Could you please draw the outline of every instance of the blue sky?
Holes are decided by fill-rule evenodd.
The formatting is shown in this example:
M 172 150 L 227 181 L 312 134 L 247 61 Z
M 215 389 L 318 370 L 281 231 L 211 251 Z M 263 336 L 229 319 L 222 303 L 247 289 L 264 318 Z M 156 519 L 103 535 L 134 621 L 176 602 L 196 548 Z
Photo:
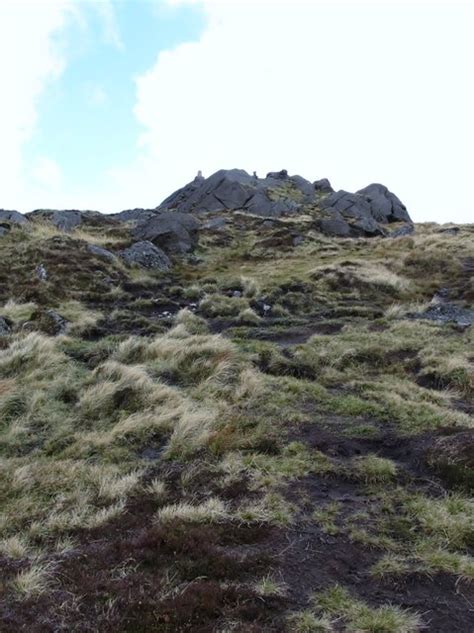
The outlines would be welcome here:
M 198 6 L 171 7 L 138 0 L 124 0 L 114 3 L 114 15 L 112 24 L 89 2 L 82 3 L 81 19 L 72 21 L 56 38 L 62 47 L 67 64 L 59 81 L 53 83 L 38 102 L 38 123 L 24 151 L 31 166 L 46 152 L 49 158 L 61 166 L 63 187 L 98 187 L 105 171 L 126 165 L 135 158 L 138 151 L 136 144 L 140 131 L 140 125 L 133 113 L 135 98 L 135 78 L 152 66 L 160 51 L 174 48 L 182 42 L 197 40 L 205 25 L 204 14 Z
M 239 167 L 260 174 L 284 168 L 312 180 L 329 177 L 335 189 L 354 191 L 375 181 L 385 184 L 401 198 L 416 221 L 473 222 L 474 125 L 473 5 L 471 1 L 389 0 L 217 0 L 0 0 L 0 207 L 27 211 L 37 208 L 87 208 L 110 212 L 136 207 L 156 207 L 164 197 L 193 178 L 199 169 L 207 176 L 221 168 Z

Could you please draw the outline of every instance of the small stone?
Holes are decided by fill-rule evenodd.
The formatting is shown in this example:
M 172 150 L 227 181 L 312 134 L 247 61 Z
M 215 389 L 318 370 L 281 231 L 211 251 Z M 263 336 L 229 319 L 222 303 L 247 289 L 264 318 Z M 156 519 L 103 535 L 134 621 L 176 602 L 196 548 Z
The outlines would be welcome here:
M 35 272 L 38 278 L 42 281 L 46 281 L 48 277 L 48 274 L 43 264 L 36 265 Z
M 0 316 L 0 337 L 5 336 L 6 336 L 10 333 L 11 329 L 9 322 L 4 317 Z

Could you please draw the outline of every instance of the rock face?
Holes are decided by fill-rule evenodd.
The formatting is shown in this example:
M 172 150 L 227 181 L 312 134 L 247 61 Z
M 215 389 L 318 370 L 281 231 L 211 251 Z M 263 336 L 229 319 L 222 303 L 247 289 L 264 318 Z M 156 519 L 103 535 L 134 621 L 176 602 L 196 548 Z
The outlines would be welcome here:
M 198 231 L 200 224 L 193 215 L 179 212 L 164 211 L 156 213 L 153 217 L 143 223 L 139 223 L 133 231 L 133 237 L 138 240 L 151 242 L 168 253 L 181 254 L 191 252 L 196 246 L 198 239 Z
M 151 218 L 156 214 L 156 210 L 152 209 L 135 208 L 122 211 L 118 213 L 111 214 L 109 217 L 113 218 L 121 222 L 125 222 L 140 223 L 145 221 Z
M 13 210 L 6 210 L 0 209 L 0 223 L 4 222 L 12 224 L 18 224 L 20 225 L 28 223 L 26 217 L 17 211 Z
M 396 195 L 385 186 L 377 183 L 371 184 L 353 193 L 342 190 L 334 191 L 328 179 L 324 178 L 311 182 L 298 175 L 289 175 L 286 170 L 270 172 L 260 179 L 255 172 L 251 175 L 240 169 L 222 169 L 205 179 L 200 172 L 191 182 L 170 195 L 155 209 L 134 208 L 108 215 L 93 211 L 38 209 L 27 216 L 33 220 L 47 220 L 62 231 L 70 232 L 80 225 L 97 226 L 118 226 L 122 223 L 130 223 L 128 227 L 134 240 L 151 243 L 170 254 L 181 254 L 193 252 L 198 240 L 198 233 L 201 226 L 207 230 L 222 230 L 227 212 L 241 211 L 264 218 L 277 218 L 290 215 L 309 215 L 315 219 L 314 227 L 329 235 L 343 237 L 374 236 L 380 235 L 394 237 L 407 235 L 412 232 L 413 226 L 406 208 Z M 6 235 L 12 223 L 24 224 L 28 221 L 26 217 L 15 211 L 0 210 L 0 235 Z M 390 232 L 386 227 L 389 223 L 397 223 Z M 217 215 L 221 219 L 211 225 Z M 211 218 L 201 217 L 210 214 Z
M 48 210 L 40 209 L 32 212 L 28 215 L 33 218 L 46 220 L 50 222 L 60 230 L 65 232 L 69 232 L 83 223 L 91 225 L 104 225 L 113 224 L 117 221 L 111 216 L 96 211 L 64 210 Z
M 322 212 L 320 220 L 320 229 L 329 235 L 344 236 L 368 236 L 385 234 L 384 225 L 393 222 L 403 222 L 411 225 L 411 220 L 405 207 L 397 197 L 381 184 L 372 184 L 353 194 L 342 190 L 335 192 L 326 178 L 311 183 L 298 175 L 290 176 L 286 170 L 268 173 L 265 178 L 258 178 L 255 173 L 251 177 L 245 170 L 233 169 L 221 170 L 206 178 L 199 175 L 194 180 L 165 199 L 156 211 L 171 210 L 180 213 L 197 215 L 209 213 L 242 210 L 262 217 L 278 217 L 291 214 L 304 213 L 311 209 L 320 208 Z M 141 239 L 154 239 L 141 233 Z M 149 223 L 155 222 L 153 217 Z
M 403 221 L 404 222 L 412 222 L 405 207 L 395 194 L 391 192 L 383 185 L 375 183 L 357 191 L 357 194 L 365 198 L 369 206 L 372 215 L 375 220 L 383 223 Z
M 138 265 L 145 268 L 163 271 L 168 271 L 171 267 L 171 262 L 165 253 L 159 248 L 149 241 L 142 241 L 136 243 L 119 253 L 123 260 L 130 265 Z
M 314 195 L 314 187 L 310 182 L 298 176 L 289 176 L 285 170 L 278 172 L 271 172 L 263 179 L 249 175 L 246 171 L 238 169 L 220 170 L 206 179 L 201 176 L 196 177 L 193 181 L 177 191 L 167 198 L 159 205 L 158 209 L 172 209 L 184 213 L 194 212 L 198 214 L 210 212 L 242 209 L 261 216 L 278 216 L 288 213 L 296 212 L 303 202 L 310 202 Z

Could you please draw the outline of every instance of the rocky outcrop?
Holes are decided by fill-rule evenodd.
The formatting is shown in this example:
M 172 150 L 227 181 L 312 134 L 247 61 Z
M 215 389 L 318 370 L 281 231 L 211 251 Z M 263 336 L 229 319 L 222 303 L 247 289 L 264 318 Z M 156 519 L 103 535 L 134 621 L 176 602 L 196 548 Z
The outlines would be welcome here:
M 8 210 L 0 209 L 0 223 L 5 223 L 22 225 L 27 223 L 26 217 L 17 211 L 13 210 Z
M 141 223 L 151 218 L 156 214 L 156 210 L 152 209 L 135 208 L 122 211 L 118 213 L 111 214 L 110 217 L 121 222 Z
M 149 241 L 142 241 L 134 244 L 128 248 L 120 252 L 119 254 L 126 263 L 130 265 L 137 265 L 144 268 L 162 271 L 168 271 L 171 267 L 171 262 L 165 253 L 159 248 Z
M 384 225 L 393 222 L 411 223 L 407 210 L 400 200 L 384 186 L 379 184 L 372 184 L 353 194 L 342 190 L 335 192 L 327 178 L 312 183 L 298 175 L 290 176 L 286 170 L 268 173 L 265 178 L 258 178 L 255 173 L 251 176 L 244 170 L 232 169 L 219 171 L 207 178 L 198 175 L 193 181 L 177 191 L 163 201 L 157 210 L 173 210 L 179 213 L 197 215 L 210 213 L 241 210 L 256 215 L 266 217 L 277 217 L 296 214 L 321 209 L 320 221 L 320 229 L 329 235 L 344 236 L 369 236 L 385 234 Z
M 323 194 L 327 193 L 331 193 L 335 191 L 334 190 L 331 185 L 328 179 L 327 178 L 323 178 L 323 179 L 318 180 L 313 183 L 313 186 L 316 192 L 319 192 Z
M 33 219 L 49 221 L 60 230 L 65 232 L 69 232 L 83 223 L 94 226 L 109 225 L 113 224 L 117 221 L 111 216 L 96 211 L 64 210 L 58 210 L 38 209 L 27 215 Z
M 207 178 L 200 176 L 196 177 L 192 182 L 177 191 L 167 198 L 159 205 L 158 209 L 172 209 L 184 213 L 203 213 L 230 210 L 245 210 L 254 214 L 264 216 L 278 216 L 288 213 L 296 212 L 304 202 L 309 202 L 313 199 L 315 191 L 312 184 L 299 176 L 289 176 L 285 169 L 279 172 L 270 172 L 266 177 L 261 179 L 254 175 L 249 175 L 246 171 L 238 169 L 220 170 Z
M 198 230 L 200 225 L 196 218 L 189 214 L 178 212 L 165 211 L 157 213 L 147 221 L 138 224 L 133 231 L 133 237 L 138 240 L 151 242 L 162 249 L 167 253 L 180 254 L 191 252 L 197 244 L 198 240 Z
M 412 222 L 405 207 L 396 195 L 389 191 L 387 187 L 380 184 L 375 183 L 357 191 L 357 195 L 362 196 L 367 202 L 372 216 L 376 221 L 384 223 L 393 222 Z
M 393 237 L 407 235 L 412 232 L 413 226 L 406 208 L 398 197 L 381 184 L 373 183 L 353 193 L 341 190 L 335 192 L 327 178 L 311 182 L 298 175 L 289 175 L 286 170 L 270 172 L 263 178 L 240 169 L 222 169 L 205 179 L 200 172 L 191 182 L 170 195 L 155 209 L 128 209 L 114 214 L 106 215 L 93 211 L 38 209 L 27 216 L 33 220 L 47 220 L 62 231 L 70 232 L 80 225 L 119 227 L 124 222 L 136 241 L 149 242 L 171 254 L 191 253 L 197 244 L 199 227 L 212 230 L 206 215 L 224 217 L 229 212 L 241 211 L 256 216 L 267 218 L 278 218 L 282 216 L 310 215 L 315 219 L 315 226 L 325 234 L 342 237 L 375 236 L 380 235 Z M 11 223 L 24 224 L 28 220 L 17 211 L 0 211 L 0 235 L 8 231 Z M 226 221 L 221 220 L 214 225 L 216 230 L 221 230 Z M 385 227 L 392 222 L 395 226 L 390 231 Z

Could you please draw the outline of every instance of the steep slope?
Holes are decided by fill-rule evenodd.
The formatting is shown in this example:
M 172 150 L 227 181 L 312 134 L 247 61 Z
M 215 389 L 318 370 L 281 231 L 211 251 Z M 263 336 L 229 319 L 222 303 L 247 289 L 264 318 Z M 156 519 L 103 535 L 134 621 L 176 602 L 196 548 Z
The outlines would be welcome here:
M 127 211 L 119 218 L 87 212 L 37 212 L 27 217 L 3 214 L 0 243 L 0 631 L 4 632 L 256 632 L 359 631 L 398 633 L 422 630 L 471 632 L 474 562 L 473 447 L 472 226 L 411 225 L 393 200 L 375 213 L 373 203 L 379 188 L 348 196 L 362 196 L 382 234 L 341 239 L 321 232 L 322 201 L 334 195 L 321 183 L 296 212 L 269 218 L 232 207 L 203 210 L 181 207 L 189 198 L 189 186 L 155 209 Z M 293 188 L 286 176 L 277 174 L 264 179 Z M 412 235 L 386 236 L 391 230 L 409 226 Z M 198 180 L 191 192 L 194 201 L 204 181 Z

